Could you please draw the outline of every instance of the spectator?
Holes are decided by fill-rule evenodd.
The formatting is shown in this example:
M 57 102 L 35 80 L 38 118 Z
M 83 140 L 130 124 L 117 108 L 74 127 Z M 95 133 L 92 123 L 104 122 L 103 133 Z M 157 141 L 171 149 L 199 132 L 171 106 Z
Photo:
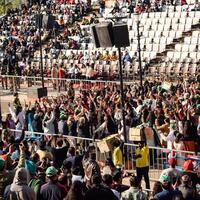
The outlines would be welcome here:
M 184 162 L 183 166 L 183 170 L 184 170 L 182 174 L 183 175 L 187 175 L 189 176 L 191 181 L 192 181 L 192 186 L 195 190 L 196 188 L 197 183 L 200 183 L 200 177 L 198 177 L 197 173 L 194 172 L 194 166 L 192 160 L 188 160 Z
M 65 159 L 66 158 L 69 147 L 69 144 L 67 140 L 64 140 L 64 143 L 62 139 L 57 139 L 56 142 L 56 147 L 50 147 L 49 145 L 49 149 L 52 155 L 53 159 L 53 166 L 57 168 L 58 170 L 62 165 L 62 164 Z
M 66 198 L 63 200 L 82 200 L 84 199 L 83 195 L 82 191 L 83 193 L 83 183 L 79 181 L 74 181 L 68 193 Z
M 39 155 L 40 162 L 41 161 L 45 159 L 53 160 L 51 159 L 53 159 L 53 155 L 46 149 L 46 142 L 45 141 L 41 141 L 39 144 L 39 148 L 36 153 Z
M 164 176 L 160 177 L 159 181 L 161 182 L 163 189 L 164 190 L 156 194 L 154 198 L 157 200 L 172 200 L 177 197 L 181 197 L 182 199 L 182 193 L 180 191 L 176 190 L 173 189 L 168 176 L 162 175 Z
M 7 186 L 4 192 L 4 198 L 5 200 L 9 200 L 10 198 L 14 200 L 20 199 L 25 200 L 35 200 L 36 198 L 36 196 L 34 190 L 28 186 L 28 174 L 27 170 L 23 168 L 20 168 L 16 170 L 15 176 L 12 184 Z
M 182 192 L 183 196 L 183 199 L 186 200 L 194 199 L 195 200 L 196 198 L 196 192 L 194 188 L 192 187 L 192 183 L 189 176 L 187 175 L 183 175 L 181 178 L 181 185 L 177 188 Z
M 126 191 L 122 193 L 121 200 L 137 199 L 140 200 L 148 200 L 148 198 L 146 194 L 140 190 L 141 186 L 140 184 L 140 180 L 135 176 L 134 176 L 130 178 L 130 188 Z
M 182 174 L 174 167 L 176 166 L 176 162 L 175 158 L 171 158 L 168 160 L 169 168 L 166 169 L 162 171 L 161 175 L 159 176 L 162 177 L 164 175 L 168 176 L 170 180 L 171 183 L 174 184 L 175 184 L 176 181 L 180 178 L 180 174 Z
M 121 169 L 122 167 L 123 162 L 122 157 L 121 144 L 119 140 L 118 140 L 114 142 L 113 147 L 114 145 L 113 158 L 113 162 L 115 166 L 117 169 Z
M 48 183 L 42 185 L 41 190 L 41 199 L 43 200 L 47 200 L 51 199 L 58 200 L 66 198 L 67 192 L 64 186 L 59 183 L 58 182 L 58 177 L 57 173 L 58 171 L 54 168 L 56 167 L 50 166 L 52 167 L 48 167 L 46 171 L 46 175 L 48 179 Z
M 139 142 L 139 148 L 136 149 L 136 170 L 137 176 L 139 180 L 139 182 L 141 182 L 143 175 L 145 180 L 146 186 L 147 187 L 145 188 L 150 189 L 149 174 L 148 175 L 149 171 L 149 149 L 147 145 L 146 145 L 144 141 L 140 141 L 142 142 Z
M 153 188 L 152 197 L 153 197 L 157 194 L 163 191 L 161 182 L 157 181 L 156 183 L 155 181 Z
M 105 200 L 117 200 L 117 198 L 111 190 L 107 187 L 106 187 L 102 184 L 101 177 L 102 176 L 97 175 L 93 175 L 92 178 L 92 184 L 91 189 L 88 190 L 85 195 L 85 200 L 94 200 L 92 199 L 100 200 L 104 199 Z
M 41 199 L 40 198 L 40 191 L 42 184 L 43 184 L 41 180 L 36 176 L 37 166 L 34 162 L 30 160 L 26 160 L 25 163 L 25 169 L 29 172 L 30 178 L 30 182 L 29 180 L 28 186 L 34 190 L 36 197 L 37 200 Z
M 94 175 L 101 176 L 100 168 L 96 161 L 96 154 L 91 152 L 90 155 L 89 159 L 87 160 L 85 160 L 84 168 L 85 170 L 85 175 L 84 179 L 86 183 L 87 186 L 90 186 L 92 184 L 91 180 L 92 182 L 92 178 Z
M 106 174 L 102 177 L 103 181 L 103 182 L 105 185 L 106 186 L 109 188 L 112 188 L 113 179 L 111 175 L 107 174 Z M 120 193 L 114 189 L 111 189 L 115 196 L 119 199 L 120 199 Z
M 113 189 L 114 189 L 121 194 L 123 192 L 129 189 L 129 186 L 125 185 L 122 184 L 122 175 L 123 175 L 121 171 L 116 170 L 113 174 Z

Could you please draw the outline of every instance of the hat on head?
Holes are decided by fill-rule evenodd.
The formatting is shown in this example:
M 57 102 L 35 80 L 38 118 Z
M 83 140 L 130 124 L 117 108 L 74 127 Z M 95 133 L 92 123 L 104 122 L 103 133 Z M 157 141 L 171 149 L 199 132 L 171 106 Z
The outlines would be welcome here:
M 188 160 L 186 161 L 185 161 L 183 165 L 183 169 L 186 171 L 189 170 L 193 171 L 193 166 L 194 168 L 192 160 Z
M 176 163 L 176 162 L 175 158 L 171 158 L 168 160 L 168 164 L 171 166 L 175 165 Z
M 15 151 L 12 153 L 10 158 L 13 160 L 15 160 L 19 159 L 19 155 L 20 157 L 19 152 L 17 149 L 16 151 Z
M 25 169 L 27 169 L 27 171 L 28 171 L 30 175 L 34 175 L 36 172 L 37 167 L 35 163 L 29 160 L 26 160 L 25 163 Z
M 58 171 L 55 167 L 51 166 L 52 167 L 48 167 L 45 173 L 47 177 L 51 177 L 57 174 Z
M 64 120 L 65 119 L 65 115 L 63 114 L 61 114 L 60 117 L 61 120 Z
M 3 169 L 5 165 L 5 160 L 1 158 L 0 159 L 0 170 L 4 170 Z
M 166 183 L 170 183 L 171 182 L 169 177 L 166 175 L 162 175 L 159 179 L 159 180 L 162 184 Z
M 200 104 L 197 104 L 196 107 L 198 109 L 200 109 Z
M 34 118 L 36 121 L 39 117 L 39 115 L 38 114 L 34 114 Z

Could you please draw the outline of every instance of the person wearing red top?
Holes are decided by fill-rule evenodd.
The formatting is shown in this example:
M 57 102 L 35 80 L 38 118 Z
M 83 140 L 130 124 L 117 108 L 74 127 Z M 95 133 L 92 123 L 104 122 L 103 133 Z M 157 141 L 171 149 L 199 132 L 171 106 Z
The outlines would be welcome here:
M 58 71 L 59 75 L 59 79 L 63 79 L 59 81 L 59 88 L 64 87 L 64 80 L 63 80 L 65 77 L 65 71 L 62 65 L 59 67 L 59 73 Z

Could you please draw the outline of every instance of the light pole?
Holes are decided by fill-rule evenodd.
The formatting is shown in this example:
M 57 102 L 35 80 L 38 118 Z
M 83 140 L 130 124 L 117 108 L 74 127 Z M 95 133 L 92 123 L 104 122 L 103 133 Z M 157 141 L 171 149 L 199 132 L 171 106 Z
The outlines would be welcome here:
M 39 21 L 38 25 L 39 35 L 39 41 L 40 55 L 40 67 L 41 73 L 42 83 L 42 87 L 44 90 L 44 77 L 43 62 L 43 57 L 42 46 L 41 33 L 42 21 L 41 6 L 41 4 L 38 11 L 39 20 L 37 21 Z
M 138 47 L 138 52 L 139 66 L 139 73 L 140 81 L 140 85 L 142 92 L 143 95 L 143 82 L 142 78 L 143 80 L 142 73 L 142 67 L 141 54 L 140 39 L 140 28 L 139 13 L 137 16 L 137 33 Z
M 123 129 L 124 141 L 127 142 L 126 123 L 125 114 L 125 110 L 124 95 L 123 80 L 123 73 L 122 66 L 121 57 L 122 59 L 121 53 L 121 49 L 122 48 L 118 47 L 118 53 L 119 59 L 118 57 L 119 65 L 119 69 L 120 81 L 120 85 L 121 101 L 121 107 L 122 115 L 123 125 Z

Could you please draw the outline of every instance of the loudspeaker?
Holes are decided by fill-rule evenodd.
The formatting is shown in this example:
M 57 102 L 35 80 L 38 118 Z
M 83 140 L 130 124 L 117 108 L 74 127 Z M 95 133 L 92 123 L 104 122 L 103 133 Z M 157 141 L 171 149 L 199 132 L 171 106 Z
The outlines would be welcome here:
M 126 24 L 117 24 L 113 26 L 113 27 L 114 43 L 116 47 L 125 47 L 130 46 L 129 36 L 128 27 Z
M 114 46 L 114 40 L 113 33 L 112 24 L 111 22 L 109 23 L 97 24 L 95 27 L 100 47 L 110 47 Z
M 28 97 L 37 99 L 38 98 L 46 97 L 47 95 L 47 88 L 46 87 L 44 88 L 30 87 L 29 86 L 27 90 L 28 96 Z
M 91 32 L 93 41 L 95 44 L 96 48 L 99 48 L 100 46 L 99 41 L 96 30 L 95 25 L 94 25 L 92 26 L 91 27 Z

